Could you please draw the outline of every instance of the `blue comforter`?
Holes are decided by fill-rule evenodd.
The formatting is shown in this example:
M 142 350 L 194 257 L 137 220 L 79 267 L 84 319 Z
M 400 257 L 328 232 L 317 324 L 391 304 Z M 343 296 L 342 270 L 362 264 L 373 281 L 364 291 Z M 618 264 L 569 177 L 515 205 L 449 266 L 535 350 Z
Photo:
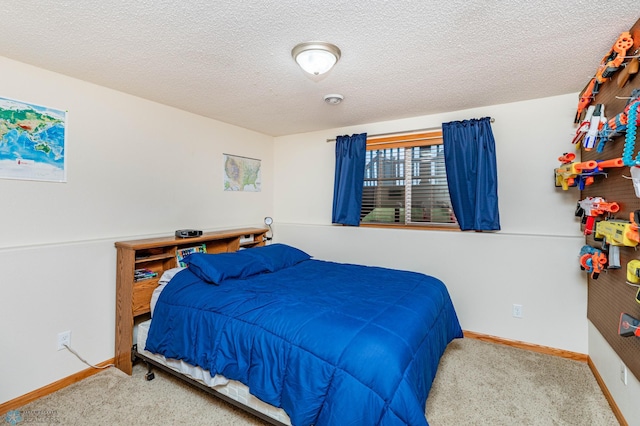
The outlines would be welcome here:
M 226 280 L 219 286 L 204 282 L 187 269 L 178 273 L 162 292 L 156 305 L 146 347 L 149 351 L 185 361 L 247 385 L 258 398 L 287 412 L 293 425 L 426 425 L 425 404 L 442 353 L 453 338 L 462 337 L 462 331 L 445 285 L 433 277 L 411 272 L 313 260 L 306 260 L 292 267 L 243 279 Z

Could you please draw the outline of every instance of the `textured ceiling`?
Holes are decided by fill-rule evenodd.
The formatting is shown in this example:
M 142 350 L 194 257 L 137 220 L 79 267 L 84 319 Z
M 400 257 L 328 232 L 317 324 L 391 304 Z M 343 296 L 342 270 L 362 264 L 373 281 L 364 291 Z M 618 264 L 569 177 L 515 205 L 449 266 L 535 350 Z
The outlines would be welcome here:
M 0 55 L 270 135 L 276 136 L 402 118 L 577 92 L 582 89 L 620 33 L 629 29 L 638 18 L 637 0 L 619 0 L 602 6 L 592 0 L 523 1 L 475 0 L 323 0 L 219 1 L 195 0 L 1 0 L 0 5 Z M 339 46 L 343 55 L 333 71 L 316 81 L 302 73 L 289 54 L 299 41 L 326 40 Z M 337 107 L 323 103 L 324 94 L 341 93 L 346 99 Z

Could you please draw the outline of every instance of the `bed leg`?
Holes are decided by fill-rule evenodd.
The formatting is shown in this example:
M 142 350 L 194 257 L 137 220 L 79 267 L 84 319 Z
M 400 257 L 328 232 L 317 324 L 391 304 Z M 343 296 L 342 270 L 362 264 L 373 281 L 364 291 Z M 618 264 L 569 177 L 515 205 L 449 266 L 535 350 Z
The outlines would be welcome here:
M 155 377 L 155 375 L 152 370 L 153 369 L 153 365 L 152 364 L 145 361 L 145 363 L 147 367 L 147 372 L 145 375 L 145 379 L 148 381 L 150 381 L 154 379 Z
M 136 355 L 137 351 L 137 344 L 135 344 L 132 346 L 131 353 L 131 360 L 132 364 L 136 362 L 138 358 Z

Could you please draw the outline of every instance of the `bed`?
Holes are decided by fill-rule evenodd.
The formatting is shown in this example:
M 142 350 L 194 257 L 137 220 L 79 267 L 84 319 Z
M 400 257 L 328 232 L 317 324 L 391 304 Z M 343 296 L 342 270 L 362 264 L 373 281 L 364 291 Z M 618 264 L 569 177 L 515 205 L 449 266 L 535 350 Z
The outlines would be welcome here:
M 463 335 L 446 286 L 436 278 L 413 272 L 316 260 L 298 249 L 280 243 L 223 254 L 194 254 L 184 259 L 189 267 L 166 272 L 152 299 L 152 320 L 139 328 L 136 355 L 157 365 L 161 364 L 189 378 L 251 406 L 275 424 L 310 425 L 426 425 L 425 404 L 441 356 L 450 341 Z

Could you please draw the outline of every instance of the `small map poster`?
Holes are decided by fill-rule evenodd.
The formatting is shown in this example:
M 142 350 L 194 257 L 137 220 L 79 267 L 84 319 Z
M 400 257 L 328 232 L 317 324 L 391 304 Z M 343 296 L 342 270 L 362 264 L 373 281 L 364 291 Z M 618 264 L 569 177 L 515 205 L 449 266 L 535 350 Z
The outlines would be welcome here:
M 238 156 L 224 154 L 224 191 L 238 191 L 261 192 L 261 160 Z
M 65 140 L 66 112 L 23 102 L 0 97 L 0 178 L 49 181 L 54 182 L 66 182 Z

